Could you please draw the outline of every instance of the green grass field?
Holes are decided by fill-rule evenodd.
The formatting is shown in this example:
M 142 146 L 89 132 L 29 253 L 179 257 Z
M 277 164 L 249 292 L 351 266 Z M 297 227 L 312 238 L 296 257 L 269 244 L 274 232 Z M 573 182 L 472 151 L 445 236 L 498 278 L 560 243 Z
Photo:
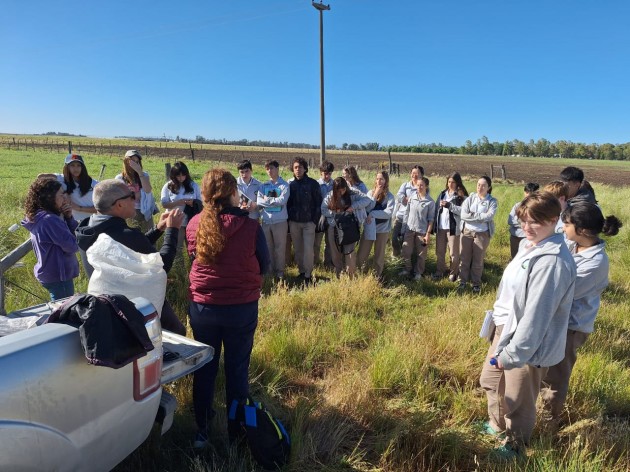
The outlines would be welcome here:
M 604 214 L 614 214 L 627 224 L 607 245 L 611 263 L 610 286 L 604 294 L 595 332 L 583 347 L 575 369 L 567 405 L 572 424 L 553 437 L 538 427 L 526 463 L 504 465 L 490 462 L 487 454 L 496 444 L 481 434 L 478 425 L 487 418 L 485 396 L 477 383 L 487 344 L 477 337 L 484 310 L 491 308 L 502 271 L 509 259 L 509 239 L 506 222 L 509 209 L 522 195 L 522 185 L 496 184 L 493 194 L 498 199 L 497 230 L 487 255 L 482 295 L 457 295 L 451 282 L 426 279 L 416 282 L 397 277 L 402 262 L 388 258 L 383 286 L 367 274 L 352 281 L 316 267 L 319 283 L 304 290 L 295 284 L 296 266 L 289 267 L 287 285 L 277 286 L 265 282 L 250 374 L 252 392 L 288 425 L 293 437 L 290 471 L 487 471 L 630 471 L 630 318 L 629 246 L 630 240 L 630 189 L 594 184 Z M 147 442 L 115 469 L 119 471 L 248 471 L 256 468 L 246 451 L 228 446 L 223 407 L 223 378 L 217 383 L 217 415 L 211 449 L 198 456 L 190 449 L 194 426 L 191 410 L 191 378 L 186 378 L 169 387 L 180 403 L 173 427 L 163 438 L 155 429 Z M 2 256 L 29 236 L 24 229 L 9 233 L 7 228 L 23 218 L 22 201 L 29 184 L 39 172 L 60 172 L 64 155 L 0 150 L 0 250 Z M 171 272 L 168 294 L 182 320 L 186 319 L 187 258 L 180 258 Z M 44 299 L 48 294 L 32 277 L 33 254 L 24 258 L 25 266 L 9 270 L 8 279 Z M 113 178 L 121 169 L 121 159 L 89 156 L 86 165 L 95 178 L 105 163 L 104 178 Z M 14 309 L 38 303 L 37 297 L 10 286 L 6 309 Z M 164 160 L 143 160 L 157 193 L 164 182 Z M 195 180 L 199 182 L 209 163 L 187 163 Z M 431 194 L 436 196 L 446 182 L 444 176 L 431 176 Z M 430 248 L 426 271 L 434 270 L 434 246 Z M 77 281 L 77 289 L 84 290 L 88 284 L 83 275 Z M 394 194 L 402 178 L 390 182 Z M 362 176 L 370 188 L 374 175 Z M 257 178 L 265 178 L 262 169 L 255 169 Z M 469 191 L 474 189 L 474 182 L 466 182 Z

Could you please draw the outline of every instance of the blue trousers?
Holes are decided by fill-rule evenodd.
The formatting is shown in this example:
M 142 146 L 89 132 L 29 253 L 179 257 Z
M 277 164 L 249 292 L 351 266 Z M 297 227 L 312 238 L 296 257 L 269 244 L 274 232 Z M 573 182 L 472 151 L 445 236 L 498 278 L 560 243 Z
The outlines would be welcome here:
M 215 414 L 213 407 L 215 384 L 222 347 L 224 351 L 224 358 L 226 398 L 226 409 L 234 399 L 240 401 L 246 399 L 249 393 L 248 372 L 254 337 L 258 319 L 258 301 L 234 305 L 207 305 L 190 302 L 190 322 L 195 340 L 213 346 L 215 352 L 212 361 L 195 371 L 193 381 L 193 400 L 196 423 L 200 431 L 207 431 L 210 423 Z
M 42 286 L 48 290 L 50 294 L 51 301 L 53 301 L 72 296 L 74 293 L 74 288 L 73 279 L 65 281 L 54 282 L 48 283 L 42 283 Z

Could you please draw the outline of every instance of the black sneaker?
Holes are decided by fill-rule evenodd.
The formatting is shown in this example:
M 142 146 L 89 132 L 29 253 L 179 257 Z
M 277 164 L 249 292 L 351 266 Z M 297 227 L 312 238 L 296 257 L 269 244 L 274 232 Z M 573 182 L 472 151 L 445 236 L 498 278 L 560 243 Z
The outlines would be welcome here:
M 480 294 L 481 290 L 481 287 L 477 285 L 474 285 L 472 288 L 472 292 L 475 294 Z

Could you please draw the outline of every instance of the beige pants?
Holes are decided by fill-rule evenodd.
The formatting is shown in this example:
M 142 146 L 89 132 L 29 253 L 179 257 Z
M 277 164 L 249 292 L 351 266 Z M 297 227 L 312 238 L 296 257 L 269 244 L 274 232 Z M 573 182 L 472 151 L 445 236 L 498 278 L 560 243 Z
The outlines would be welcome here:
M 314 254 L 313 250 L 315 234 L 315 223 L 311 222 L 303 223 L 290 221 L 289 224 L 294 251 L 294 257 L 298 266 L 299 272 L 309 279 L 312 275 L 314 260 Z
M 541 368 L 529 365 L 523 367 L 505 370 L 505 388 L 504 393 L 499 389 L 499 395 L 503 394 L 505 401 L 505 412 L 506 437 L 509 442 L 513 442 L 519 445 L 529 445 L 536 418 L 536 400 L 540 391 L 541 382 L 547 373 L 548 367 Z
M 389 233 L 376 233 L 376 241 L 369 240 L 365 240 L 362 233 L 362 235 L 359 246 L 357 261 L 358 267 L 363 267 L 366 263 L 368 259 L 372 246 L 374 246 L 374 264 L 376 276 L 380 277 L 384 268 L 385 253 L 387 242 L 389 237 Z
M 541 396 L 545 404 L 546 409 L 548 409 L 554 419 L 559 419 L 562 414 L 568 391 L 570 377 L 577 358 L 577 351 L 587 340 L 589 333 L 586 333 L 572 330 L 568 330 L 565 351 L 565 358 L 558 364 L 549 368 L 546 376 L 543 381 Z
M 412 267 L 412 253 L 418 254 L 414 269 L 414 273 L 417 275 L 423 275 L 425 268 L 425 263 L 427 252 L 427 245 L 423 245 L 425 234 L 408 230 L 405 234 L 402 249 L 402 256 L 404 260 L 405 270 L 410 271 Z
M 487 398 L 487 407 L 490 426 L 496 431 L 500 432 L 505 431 L 506 427 L 504 416 L 506 409 L 504 397 L 498 393 L 505 391 L 505 381 L 503 369 L 499 369 L 489 363 L 491 358 L 494 357 L 503 327 L 503 325 L 496 327 L 492 343 L 485 358 L 480 377 L 480 385 L 485 391 Z
M 331 257 L 335 269 L 336 274 L 338 277 L 344 268 L 344 259 L 345 261 L 345 269 L 349 276 L 353 276 L 356 270 L 356 250 L 355 252 L 356 243 L 346 245 L 342 247 L 344 254 L 340 252 L 336 244 L 331 244 Z M 330 241 L 334 241 L 334 226 L 329 226 L 327 234 Z
M 466 282 L 471 281 L 473 286 L 480 286 L 483 271 L 485 255 L 490 242 L 490 236 L 488 231 L 480 232 L 475 232 L 464 229 L 460 237 L 460 265 L 459 276 L 462 282 Z
M 271 273 L 278 277 L 284 276 L 286 256 L 287 229 L 288 225 L 287 220 L 273 224 L 262 224 L 263 233 L 264 232 L 271 261 Z
M 447 268 L 445 260 L 446 256 L 446 249 L 448 245 L 449 255 L 450 253 L 450 263 L 448 269 L 448 274 L 457 277 L 459 272 L 460 256 L 460 235 L 451 235 L 449 230 L 445 229 L 439 229 L 436 235 L 436 256 L 437 260 L 436 273 L 439 275 L 443 275 L 447 272 Z

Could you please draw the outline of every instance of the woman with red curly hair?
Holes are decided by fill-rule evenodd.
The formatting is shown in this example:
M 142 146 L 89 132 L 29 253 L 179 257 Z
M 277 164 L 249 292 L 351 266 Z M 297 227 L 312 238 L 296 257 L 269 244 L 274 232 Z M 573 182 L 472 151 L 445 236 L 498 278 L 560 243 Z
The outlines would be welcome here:
M 216 352 L 212 361 L 195 372 L 193 383 L 193 402 L 198 430 L 194 442 L 194 448 L 204 448 L 208 443 L 211 421 L 215 413 L 213 409 L 214 387 L 222 346 L 225 352 L 224 359 L 227 408 L 233 400 L 242 401 L 248 397 L 248 370 L 258 315 L 258 304 L 262 283 L 262 275 L 269 269 L 270 259 L 263 231 L 257 221 L 249 218 L 249 213 L 239 208 L 240 200 L 235 177 L 224 169 L 211 169 L 204 175 L 202 183 L 203 211 L 191 219 L 186 230 L 189 254 L 194 258 L 190 274 L 190 323 L 196 340 L 212 346 Z

